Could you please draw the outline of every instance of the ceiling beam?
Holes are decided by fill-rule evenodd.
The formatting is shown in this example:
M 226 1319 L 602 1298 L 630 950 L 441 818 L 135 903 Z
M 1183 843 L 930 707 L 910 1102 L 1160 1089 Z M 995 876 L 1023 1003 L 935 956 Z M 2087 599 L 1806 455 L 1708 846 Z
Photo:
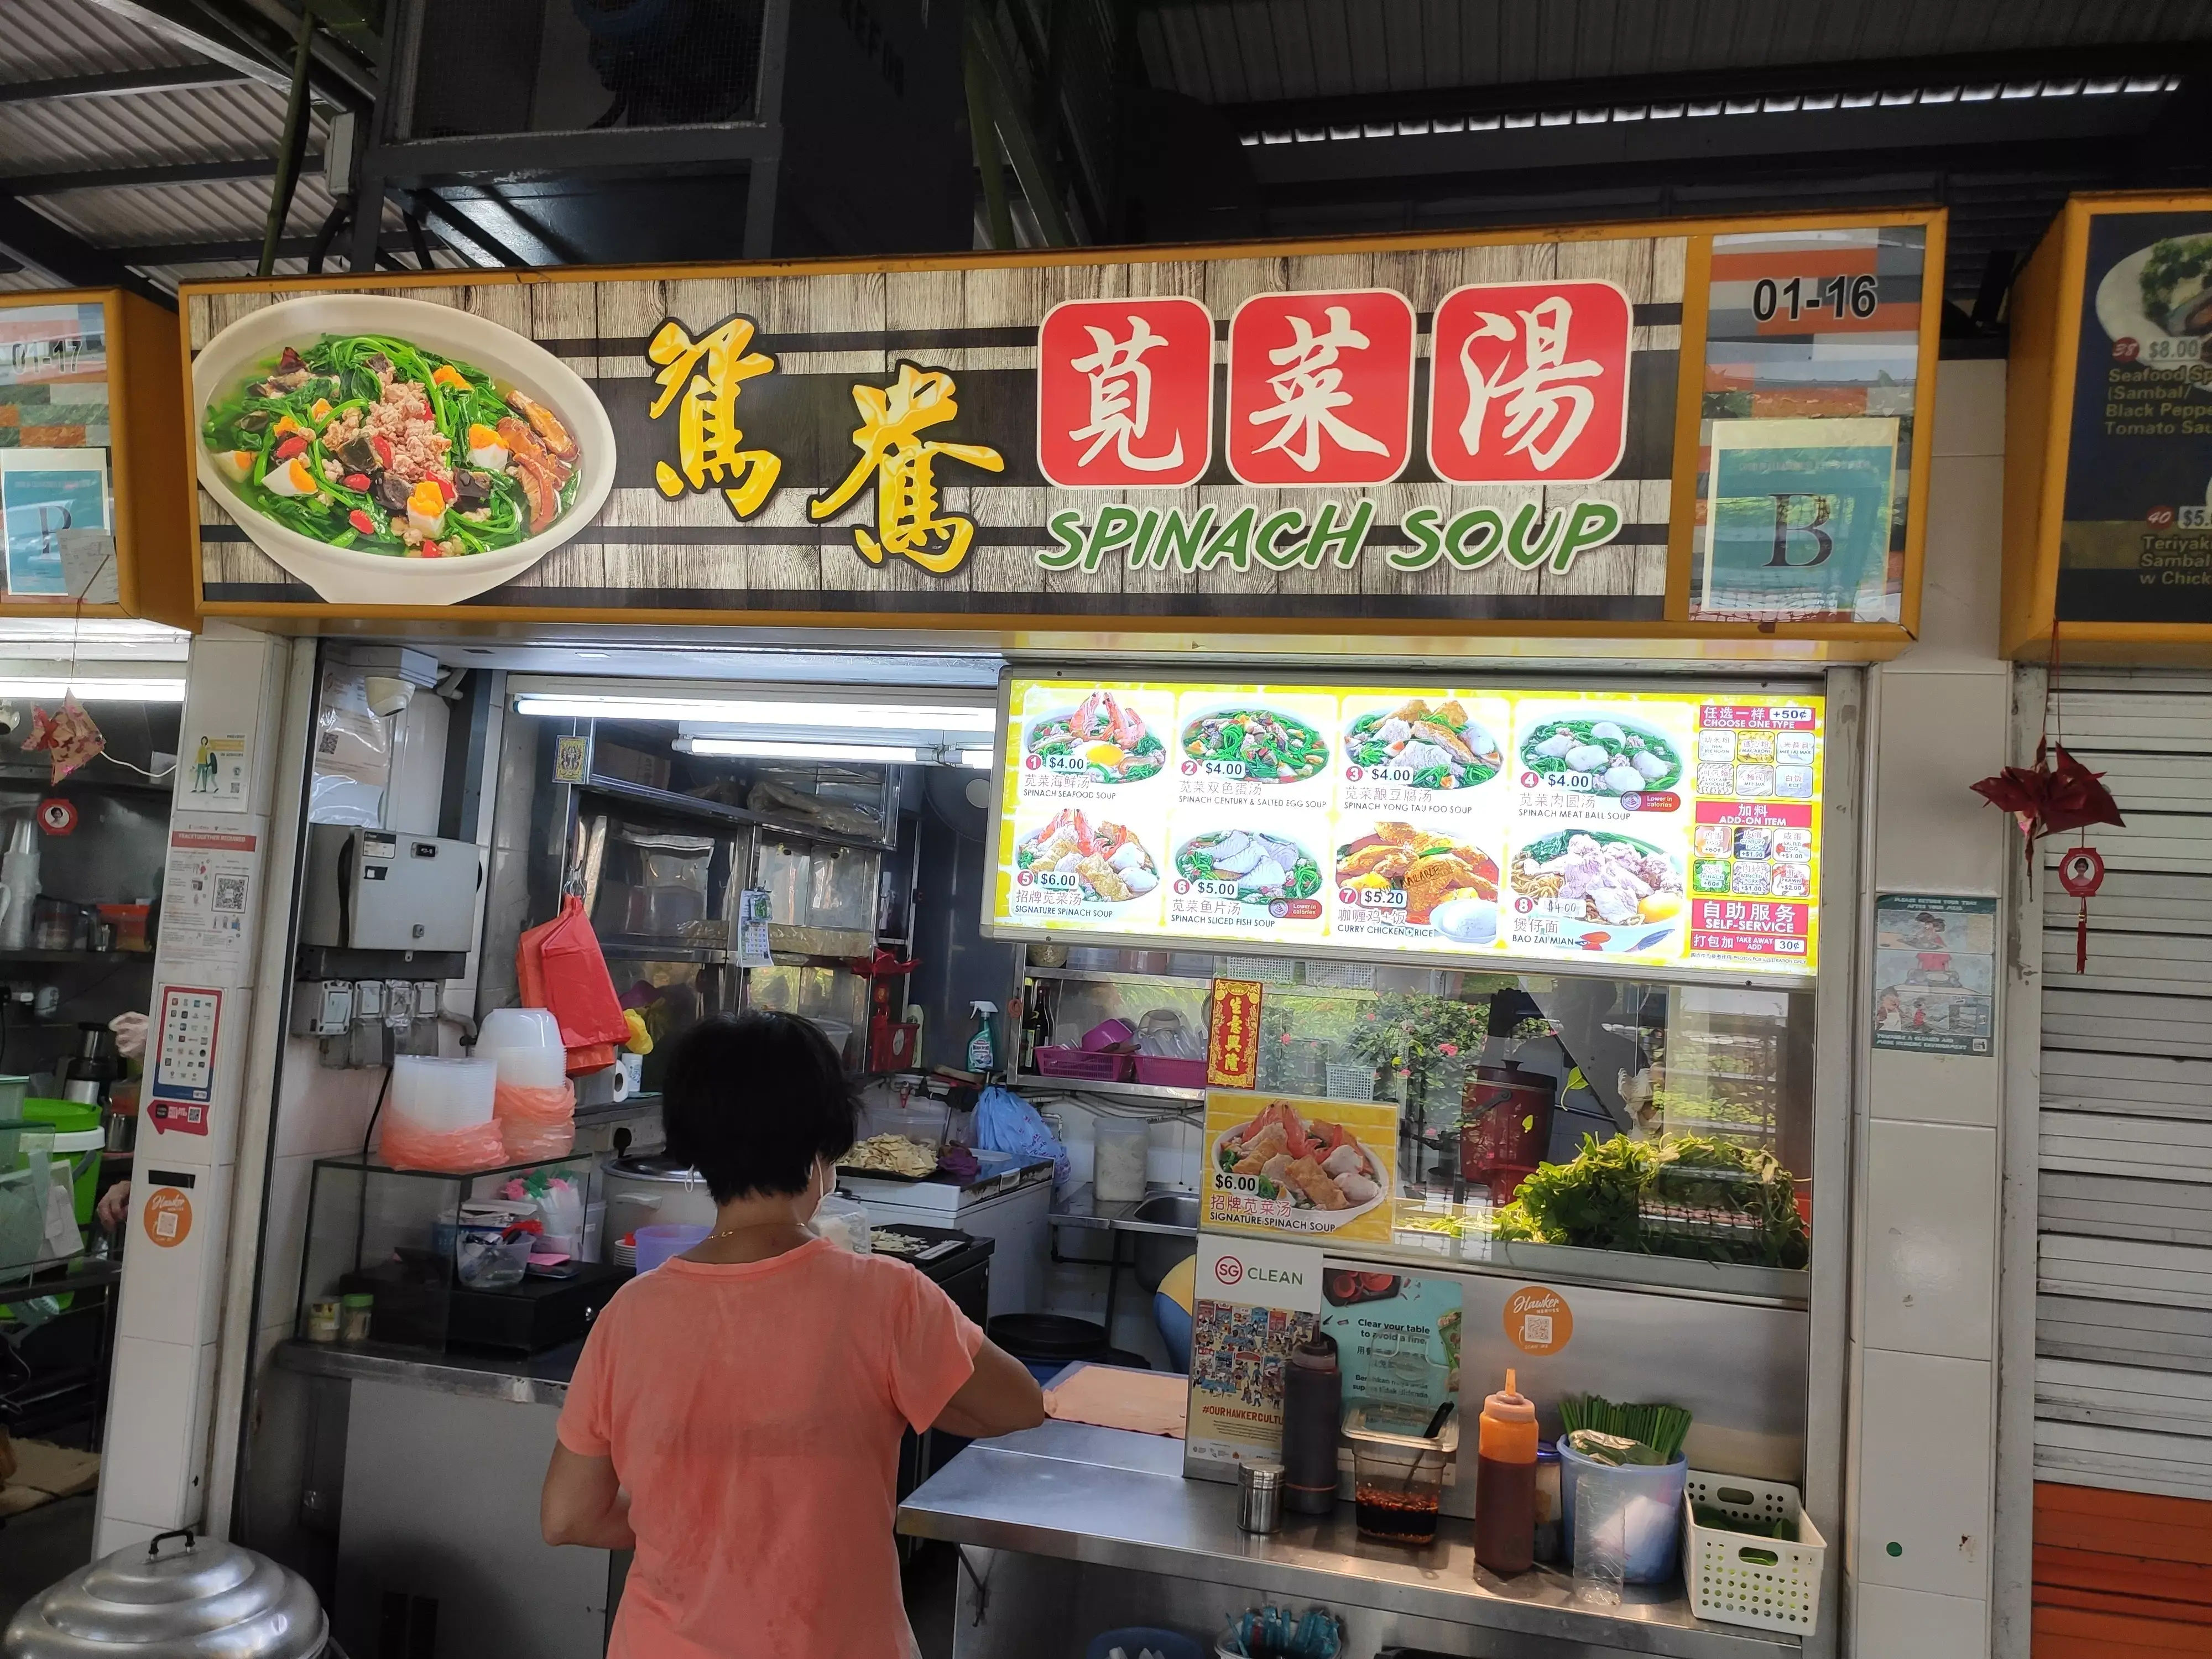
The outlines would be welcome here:
M 2045 81 L 2183 75 L 2212 66 L 2212 47 L 2196 43 L 2157 43 L 1889 60 L 1840 61 L 1590 79 L 1522 82 L 1507 84 L 1221 104 L 1216 107 L 1241 132 L 1282 131 L 1381 123 L 1705 100 L 1759 100 L 1973 84 L 2017 85 Z
M 161 186 L 272 178 L 276 166 L 274 158 L 254 157 L 240 159 L 116 167 L 40 174 L 0 175 L 0 189 L 19 197 L 42 196 L 72 191 L 112 188 Z M 324 158 L 315 154 L 303 162 L 303 174 L 320 171 Z
M 154 286 L 130 269 L 128 262 L 113 251 L 95 246 L 15 198 L 0 193 L 0 251 L 20 267 L 34 271 L 64 287 L 123 287 L 150 298 L 162 298 Z
M 127 266 L 157 269 L 201 264 L 258 260 L 263 246 L 258 237 L 195 242 L 159 243 L 106 248 L 100 251 Z M 279 259 L 306 258 L 312 254 L 318 239 L 313 235 L 291 235 L 279 239 L 276 253 Z M 407 246 L 404 241 L 385 241 L 380 247 L 404 252 Z
M 1577 168 L 1608 168 L 1620 173 L 1668 169 L 1682 179 L 1746 158 L 1765 163 L 1790 156 L 1831 156 L 1830 167 L 1869 153 L 2045 143 L 2056 140 L 2085 143 L 2135 137 L 2155 113 L 2156 100 L 2074 96 L 1887 106 L 1540 125 L 1530 121 L 1479 130 L 1262 143 L 1243 149 L 1257 179 L 1265 189 L 1322 189 L 1357 180 L 1361 189 L 1405 195 L 1407 180 L 1426 175 L 1559 175 Z
M 227 64 L 210 63 L 0 83 L 0 103 L 58 100 L 120 96 L 238 83 L 249 78 L 240 70 Z

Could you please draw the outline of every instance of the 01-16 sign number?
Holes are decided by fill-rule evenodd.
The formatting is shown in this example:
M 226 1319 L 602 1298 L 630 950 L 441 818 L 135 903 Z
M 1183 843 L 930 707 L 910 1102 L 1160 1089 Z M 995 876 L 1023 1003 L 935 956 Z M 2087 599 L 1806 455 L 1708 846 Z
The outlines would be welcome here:
M 1759 323 L 1770 322 L 1781 311 L 1793 322 L 1807 313 L 1829 309 L 1838 320 L 1847 314 L 1863 319 L 1872 317 L 1879 303 L 1878 279 L 1871 274 L 1847 277 L 1839 274 L 1821 281 L 1795 277 L 1778 283 L 1772 278 L 1760 278 L 1754 285 L 1752 305 L 1753 318 Z

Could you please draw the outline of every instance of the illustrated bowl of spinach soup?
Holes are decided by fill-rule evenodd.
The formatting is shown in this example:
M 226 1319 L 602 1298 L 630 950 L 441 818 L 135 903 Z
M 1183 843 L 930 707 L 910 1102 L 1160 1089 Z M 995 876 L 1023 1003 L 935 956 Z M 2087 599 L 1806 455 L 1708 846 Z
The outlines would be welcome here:
M 1292 783 L 1315 776 L 1328 764 L 1328 744 L 1313 726 L 1279 710 L 1256 704 L 1210 711 L 1185 722 L 1181 734 L 1183 753 L 1188 759 L 1212 763 L 1219 773 L 1261 784 Z
M 392 296 L 331 294 L 285 301 L 248 314 L 216 335 L 194 359 L 193 385 L 198 479 L 210 495 L 283 569 L 333 604 L 442 605 L 465 599 L 520 574 L 592 522 L 614 481 L 615 438 L 602 405 L 580 378 L 541 347 L 495 322 L 452 307 Z

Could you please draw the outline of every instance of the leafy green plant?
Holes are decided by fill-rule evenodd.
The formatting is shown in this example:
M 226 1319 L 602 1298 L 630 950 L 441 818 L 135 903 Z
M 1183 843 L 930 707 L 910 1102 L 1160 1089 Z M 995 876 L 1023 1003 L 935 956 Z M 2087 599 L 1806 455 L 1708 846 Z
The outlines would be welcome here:
M 1767 1152 L 1708 1136 L 1677 1135 L 1644 1142 L 1618 1136 L 1601 1143 L 1586 1133 L 1577 1158 L 1566 1164 L 1543 1164 L 1520 1184 L 1513 1202 L 1497 1211 L 1494 1224 L 1498 1239 L 1797 1268 L 1807 1265 L 1808 1243 L 1790 1175 Z

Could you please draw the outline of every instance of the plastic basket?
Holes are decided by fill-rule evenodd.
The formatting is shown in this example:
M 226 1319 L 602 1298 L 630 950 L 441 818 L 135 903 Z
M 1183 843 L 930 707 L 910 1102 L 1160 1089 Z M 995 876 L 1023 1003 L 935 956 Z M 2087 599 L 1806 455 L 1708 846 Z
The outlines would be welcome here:
M 1045 1076 L 1072 1078 L 1099 1081 L 1127 1081 L 1133 1055 L 1123 1053 L 1044 1046 L 1034 1050 L 1037 1070 Z
M 1818 1625 L 1826 1542 L 1802 1510 L 1798 1490 L 1791 1486 L 1692 1469 L 1686 1478 L 1684 1499 L 1686 1544 L 1684 1570 L 1692 1614 L 1700 1620 L 1809 1637 Z M 1801 1536 L 1796 1543 L 1698 1525 L 1694 1506 L 1701 1503 L 1746 1520 L 1794 1519 Z

